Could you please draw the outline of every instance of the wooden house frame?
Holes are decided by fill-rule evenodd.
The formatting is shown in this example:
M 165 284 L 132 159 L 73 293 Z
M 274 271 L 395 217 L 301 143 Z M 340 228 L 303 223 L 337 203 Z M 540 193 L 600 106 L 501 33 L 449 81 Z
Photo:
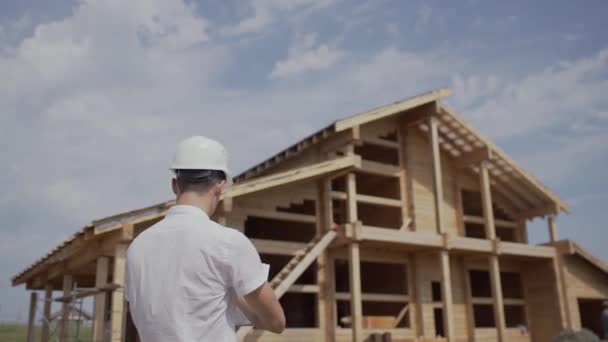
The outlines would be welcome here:
M 265 262 L 271 265 L 271 283 L 285 307 L 288 328 L 281 336 L 242 327 L 238 333 L 240 340 L 281 341 L 286 340 L 361 341 L 373 338 L 374 334 L 389 333 L 394 340 L 413 341 L 421 337 L 445 336 L 449 341 L 548 341 L 562 329 L 588 326 L 582 317 L 608 297 L 608 266 L 571 241 L 558 241 L 555 219 L 560 212 L 569 212 L 569 205 L 523 169 L 440 100 L 451 92 L 440 89 L 340 120 L 235 177 L 235 185 L 226 192 L 214 220 L 243 232 L 251 239 Z M 94 341 L 136 341 L 135 333 L 124 307 L 124 281 L 125 253 L 131 240 L 163 217 L 174 202 L 168 202 L 96 220 L 12 279 L 13 285 L 25 284 L 29 290 L 44 290 L 44 315 L 50 314 L 52 301 L 61 302 L 67 316 L 70 300 L 94 295 Z M 547 218 L 549 241 L 543 245 L 528 245 L 526 221 L 540 217 Z M 31 292 L 30 325 L 35 319 L 37 292 Z M 42 341 L 48 341 L 49 325 L 42 325 Z M 58 299 L 52 295 L 56 290 L 64 292 Z M 60 332 L 65 339 L 65 323 Z

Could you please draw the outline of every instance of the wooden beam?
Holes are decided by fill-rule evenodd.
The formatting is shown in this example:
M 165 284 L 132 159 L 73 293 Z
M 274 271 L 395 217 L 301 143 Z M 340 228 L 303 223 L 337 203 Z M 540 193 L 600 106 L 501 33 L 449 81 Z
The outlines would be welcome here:
M 53 286 L 50 282 L 45 285 L 45 294 L 44 303 L 42 324 L 41 333 L 41 342 L 49 342 L 50 326 L 50 319 L 52 308 L 52 304 Z
M 361 159 L 357 154 L 343 157 L 326 161 L 292 170 L 273 174 L 266 176 L 257 178 L 238 184 L 236 184 L 226 190 L 222 197 L 224 198 L 231 197 L 236 197 L 254 193 L 262 190 L 266 190 L 287 184 L 291 184 L 302 181 L 312 179 L 335 172 L 350 168 L 361 167 Z
M 475 216 L 469 215 L 465 215 L 464 214 L 463 219 L 464 222 L 481 224 L 485 224 L 485 220 L 484 217 Z M 496 219 L 494 222 L 496 226 L 512 228 L 518 228 L 518 224 L 516 222 Z
M 550 204 L 544 206 L 538 207 L 519 213 L 518 219 L 526 220 L 531 219 L 536 217 L 540 217 L 548 215 L 556 215 L 559 211 L 559 207 L 555 204 Z
M 30 294 L 30 301 L 28 319 L 27 333 L 26 342 L 33 342 L 35 334 L 35 322 L 37 306 L 38 297 L 38 293 L 33 290 Z
M 447 96 L 451 93 L 449 89 L 441 89 L 430 92 L 385 106 L 338 121 L 334 125 L 336 132 L 377 120 L 409 110 L 431 102 L 436 101 L 443 97 Z
M 479 132 L 466 122 L 446 105 L 442 102 L 440 105 L 440 111 L 446 114 L 460 126 L 478 139 L 481 140 L 484 145 L 490 147 L 496 157 L 502 159 L 529 183 L 545 196 L 553 202 L 558 204 L 561 209 L 567 212 L 570 212 L 570 206 L 564 201 L 533 177 L 531 176 L 520 167 L 504 152 L 479 133 Z
M 94 305 L 93 326 L 92 338 L 94 342 L 103 342 L 105 317 L 106 302 L 107 292 L 102 292 L 95 295 Z M 101 257 L 97 259 L 96 265 L 95 286 L 99 288 L 107 284 L 109 268 L 109 257 Z
M 317 323 L 323 334 L 323 341 L 330 342 L 334 340 L 336 331 L 337 321 L 337 311 L 335 299 L 335 270 L 334 259 L 326 248 L 317 259 L 317 286 L 318 290 L 317 303 Z M 332 212 L 331 181 L 324 179 L 317 183 L 317 199 L 316 204 L 317 222 L 317 236 L 320 236 L 330 229 L 333 223 Z
M 69 327 L 70 303 L 65 301 L 62 305 L 62 316 L 60 324 L 60 328 L 59 341 L 62 342 L 67 342 L 69 337 Z M 72 275 L 63 275 L 63 296 L 70 296 L 72 291 L 73 283 L 73 279 Z
M 439 260 L 441 272 L 441 282 L 442 300 L 445 337 L 450 341 L 455 341 L 454 321 L 452 288 L 450 266 L 450 258 L 447 250 L 443 250 L 439 252 Z
M 558 303 L 561 311 L 562 322 L 562 328 L 566 328 L 573 329 L 573 323 L 572 314 L 570 308 L 570 299 L 568 286 L 563 263 L 563 255 L 557 253 L 553 260 L 552 264 L 554 272 L 555 278 L 556 290 L 558 299 Z
M 261 239 L 249 239 L 253 244 L 258 252 L 262 254 L 266 254 L 289 255 L 294 256 L 298 251 L 304 249 L 307 243 L 284 241 Z
M 378 138 L 372 137 L 361 138 L 363 144 L 366 144 L 378 146 L 389 148 L 396 149 L 400 148 L 399 147 L 399 143 L 397 142 L 385 139 Z
M 429 126 L 429 140 L 431 145 L 432 157 L 433 181 L 434 194 L 435 214 L 436 229 L 439 234 L 446 232 L 446 228 L 443 224 L 443 215 L 442 211 L 443 201 L 443 185 L 441 173 L 441 169 L 440 154 L 438 136 L 438 119 L 434 117 L 430 117 L 428 122 Z
M 376 293 L 362 293 L 360 298 L 364 301 L 383 302 L 406 302 L 410 301 L 410 297 L 407 295 L 390 294 Z M 350 301 L 352 297 L 350 293 L 346 292 L 338 292 L 334 295 L 336 300 Z
M 385 206 L 397 207 L 401 208 L 402 204 L 401 200 L 383 197 L 373 196 L 368 195 L 356 194 L 356 199 L 358 203 L 364 203 Z M 345 192 L 336 191 L 332 191 L 331 194 L 332 199 L 346 200 L 347 196 Z
M 553 243 L 559 240 L 558 236 L 557 227 L 555 221 L 555 215 L 548 215 L 547 219 L 548 227 L 549 232 L 550 242 Z
M 399 177 L 400 172 L 400 168 L 397 166 L 366 160 L 362 160 L 361 166 L 358 170 L 359 172 L 364 173 L 377 175 L 389 177 Z
M 352 325 L 352 341 L 357 342 L 363 342 L 363 336 L 362 313 L 361 290 L 360 263 L 360 248 L 359 243 L 355 241 L 351 241 L 348 247 L 349 253 L 349 278 L 351 301 L 350 301 Z M 358 222 L 358 216 L 356 198 L 356 178 L 354 173 L 349 173 L 346 177 L 347 209 L 347 222 Z
M 494 215 L 490 187 L 490 183 L 489 174 L 487 166 L 487 162 L 480 162 L 480 186 L 481 192 L 485 231 L 486 235 L 486 239 L 493 240 L 496 238 L 495 224 L 494 219 Z
M 461 155 L 455 158 L 454 163 L 455 168 L 465 168 L 473 165 L 477 165 L 484 161 L 490 161 L 493 157 L 491 149 L 486 146 L 481 148 Z
M 502 287 L 500 275 L 500 268 L 498 260 L 498 256 L 493 255 L 489 257 L 489 267 L 491 284 L 494 310 L 494 314 L 496 325 L 498 341 L 501 342 L 507 342 L 506 332 L 506 328 Z
M 113 283 L 122 287 L 115 289 L 112 293 L 111 329 L 110 340 L 112 342 L 122 342 L 123 328 L 125 320 L 125 292 L 124 294 L 126 257 L 127 245 L 125 244 L 119 244 L 115 246 L 114 257 Z
M 243 208 L 242 211 L 247 216 L 252 216 L 264 218 L 281 220 L 297 222 L 305 223 L 316 224 L 316 217 L 312 215 L 294 213 L 286 212 L 281 212 L 268 210 L 249 208 Z

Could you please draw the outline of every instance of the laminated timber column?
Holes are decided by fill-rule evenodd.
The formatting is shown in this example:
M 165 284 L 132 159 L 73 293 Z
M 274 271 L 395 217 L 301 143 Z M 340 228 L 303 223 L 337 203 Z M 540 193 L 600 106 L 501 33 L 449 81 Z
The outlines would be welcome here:
M 441 168 L 439 144 L 438 131 L 438 119 L 432 116 L 429 119 L 429 139 L 431 143 L 434 193 L 435 213 L 437 233 L 444 235 L 447 234 L 443 221 L 442 205 L 443 199 L 443 183 L 441 173 Z M 441 284 L 443 307 L 444 326 L 446 337 L 449 341 L 455 341 L 454 328 L 454 322 L 450 265 L 448 250 L 444 249 L 439 252 L 439 261 L 441 272 Z
M 114 256 L 113 279 L 113 283 L 120 286 L 120 287 L 112 291 L 111 314 L 111 342 L 122 342 L 123 328 L 125 320 L 125 295 L 124 291 L 125 281 L 125 273 L 127 244 L 121 243 L 115 246 Z
M 93 342 L 103 342 L 105 326 L 105 313 L 107 292 L 103 291 L 95 294 L 94 305 L 93 332 L 92 334 Z M 103 257 L 97 258 L 96 266 L 95 285 L 97 289 L 101 288 L 107 284 L 109 265 L 109 257 Z
M 500 267 L 498 257 L 495 250 L 495 253 L 489 257 L 489 266 L 493 300 L 495 321 L 497 330 L 498 341 L 502 342 L 506 342 L 505 330 L 506 328 L 502 290 L 500 274 Z M 496 237 L 494 218 L 490 188 L 490 184 L 489 173 L 487 165 L 487 161 L 482 161 L 479 166 L 480 174 L 480 181 L 486 238 L 493 241 L 496 247 L 500 242 Z
M 337 323 L 336 316 L 335 285 L 335 271 L 334 260 L 329 251 L 325 250 L 319 257 L 317 261 L 317 281 L 319 288 L 319 292 L 317 298 L 317 313 L 318 325 L 323 334 L 323 341 L 330 342 L 335 341 L 335 335 Z M 317 235 L 320 236 L 330 229 L 333 222 L 332 214 L 331 189 L 331 181 L 328 179 L 323 179 L 318 183 L 317 204 L 316 208 L 317 218 Z
M 52 284 L 48 283 L 45 286 L 45 294 L 43 310 L 43 314 L 41 334 L 41 342 L 49 342 L 50 327 L 49 323 L 50 319 L 53 299 L 52 300 L 53 288 Z
M 70 305 L 70 301 L 64 301 L 62 304 L 62 318 L 61 320 L 59 340 L 61 342 L 68 342 L 69 326 Z M 63 280 L 63 298 L 69 298 L 71 295 L 73 284 L 73 277 L 70 275 L 64 275 Z
M 38 293 L 34 291 L 32 291 L 30 295 L 30 300 L 28 320 L 27 334 L 27 338 L 26 341 L 29 342 L 33 342 L 34 340 L 35 320 L 36 314 L 36 310 L 38 298 Z

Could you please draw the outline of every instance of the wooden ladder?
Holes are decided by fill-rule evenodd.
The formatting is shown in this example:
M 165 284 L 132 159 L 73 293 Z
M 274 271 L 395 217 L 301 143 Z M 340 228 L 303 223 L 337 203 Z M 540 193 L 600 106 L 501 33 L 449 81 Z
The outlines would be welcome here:
M 269 283 L 273 289 L 277 298 L 281 298 L 302 274 L 318 257 L 330 244 L 336 238 L 337 234 L 335 230 L 329 230 L 324 235 L 316 237 L 303 248 L 297 251 L 294 256 Z M 237 341 L 243 341 L 246 336 L 253 330 L 253 326 L 246 326 L 239 329 L 237 333 Z

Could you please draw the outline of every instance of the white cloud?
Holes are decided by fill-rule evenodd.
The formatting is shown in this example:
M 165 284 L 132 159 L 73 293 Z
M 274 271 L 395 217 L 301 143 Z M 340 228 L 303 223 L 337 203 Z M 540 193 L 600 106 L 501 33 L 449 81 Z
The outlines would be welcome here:
M 572 62 L 562 62 L 546 68 L 540 72 L 531 73 L 522 78 L 507 82 L 500 82 L 496 76 L 481 77 L 469 76 L 467 83 L 458 76 L 453 77 L 456 101 L 468 105 L 476 101 L 480 103 L 466 107 L 469 117 L 476 122 L 483 132 L 493 138 L 505 138 L 528 134 L 529 132 L 570 122 L 576 119 L 581 112 L 592 113 L 608 107 L 608 99 L 605 95 L 608 91 L 608 49 L 603 49 L 593 56 L 578 59 Z
M 287 59 L 276 62 L 275 66 L 270 75 L 271 78 L 278 79 L 291 77 L 303 74 L 312 71 L 317 71 L 327 69 L 333 66 L 341 60 L 344 56 L 344 51 L 324 44 L 316 45 L 316 34 L 311 33 L 296 38 L 295 42 L 290 48 L 288 54 Z
M 328 6 L 334 2 L 334 0 L 254 0 L 251 4 L 252 15 L 247 17 L 242 20 L 235 26 L 224 29 L 224 33 L 234 35 L 258 32 L 265 28 L 275 21 L 281 13 L 292 13 L 298 11 L 306 11 L 317 10 Z

